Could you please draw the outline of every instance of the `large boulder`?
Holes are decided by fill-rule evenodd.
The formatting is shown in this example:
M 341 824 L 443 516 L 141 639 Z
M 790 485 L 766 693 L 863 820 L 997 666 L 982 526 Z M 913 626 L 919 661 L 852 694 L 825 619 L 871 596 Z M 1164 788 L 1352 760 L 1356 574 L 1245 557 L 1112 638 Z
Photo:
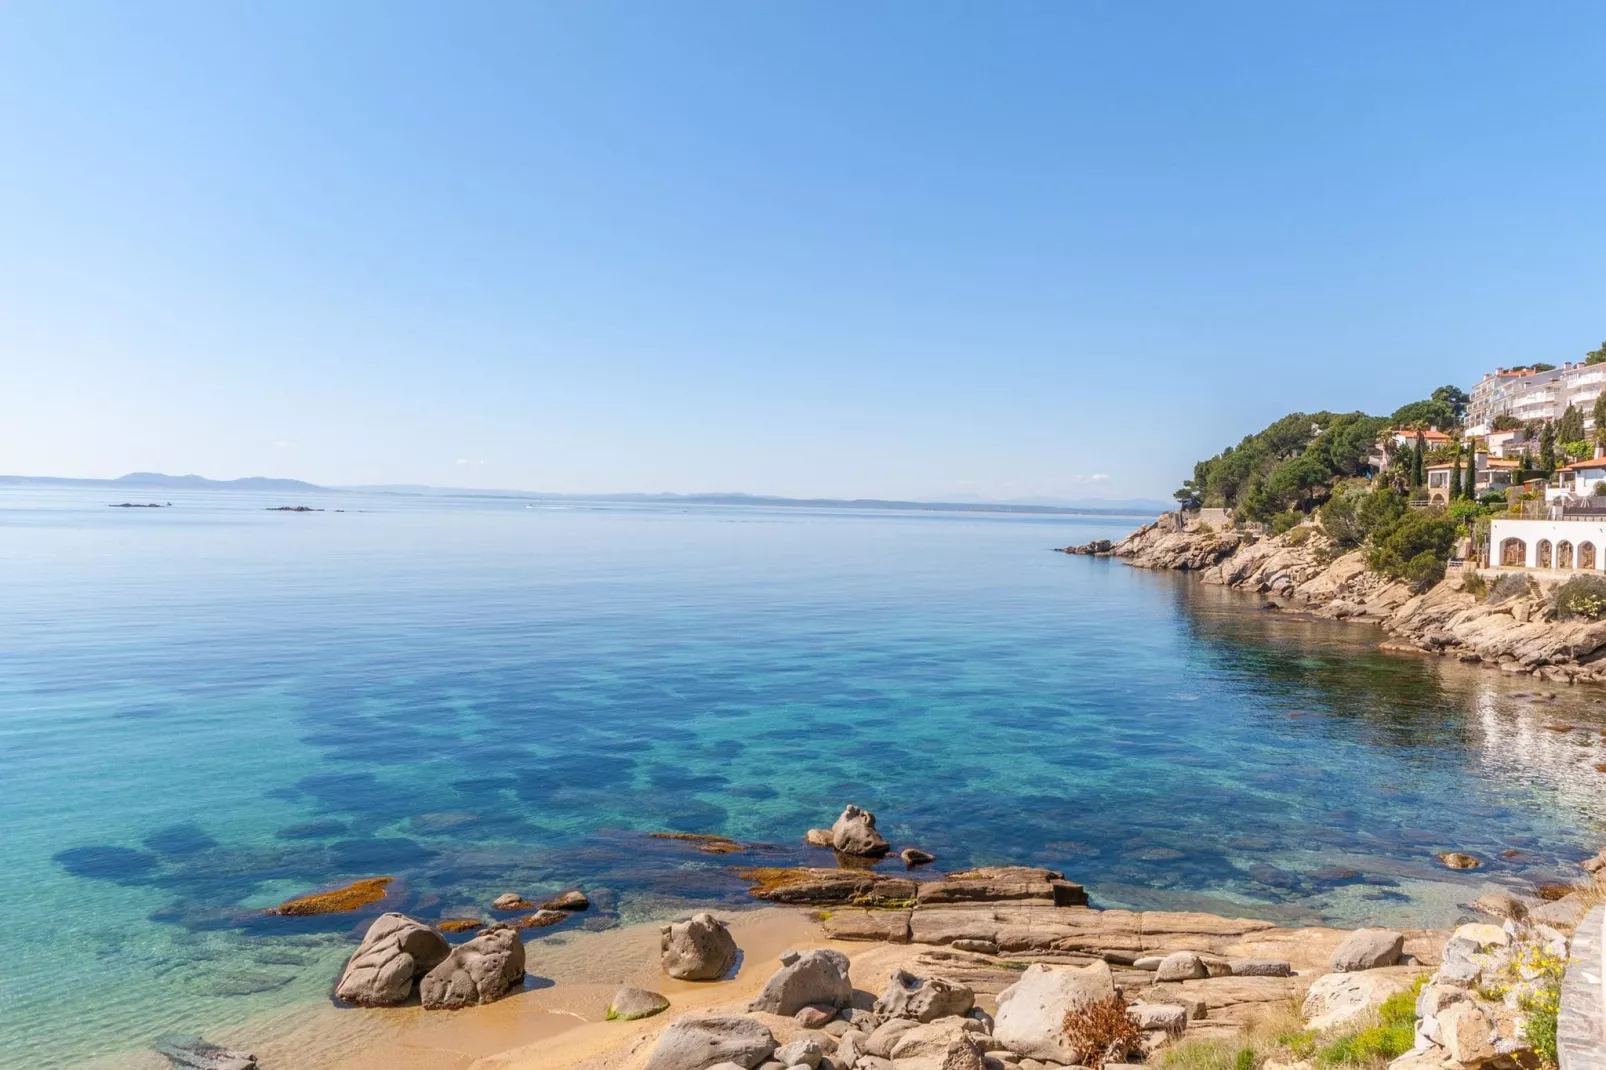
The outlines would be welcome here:
M 670 1007 L 670 1001 L 660 993 L 635 987 L 622 987 L 614 995 L 606 1013 L 606 1019 L 628 1021 L 654 1016 Z
M 1173 982 L 1207 978 L 1210 974 L 1204 959 L 1198 953 L 1190 951 L 1179 951 L 1164 956 L 1158 964 L 1156 972 L 1156 980 L 1160 982 Z
M 1070 1065 L 1076 1063 L 1075 1053 L 1064 1043 L 1062 1028 L 1066 1013 L 1072 1009 L 1113 997 L 1116 992 L 1112 973 L 1107 963 L 1098 962 L 1083 968 L 1034 964 L 1024 972 L 1019 980 L 998 995 L 993 1037 L 1010 1050 L 1027 1057 Z
M 694 914 L 689 920 L 661 927 L 662 968 L 669 976 L 683 980 L 716 980 L 726 975 L 737 962 L 738 947 L 724 924 L 707 912 Z
M 901 969 L 892 971 L 886 989 L 874 1006 L 875 1013 L 887 1018 L 907 1018 L 922 1023 L 953 1015 L 965 1015 L 974 1005 L 974 993 L 966 986 L 941 977 L 921 978 Z
M 967 1018 L 952 1016 L 929 1023 L 919 1024 L 898 1036 L 891 1048 L 891 1059 L 901 1067 L 907 1061 L 929 1059 L 941 1060 L 956 1040 L 969 1039 L 976 1023 Z
M 868 857 L 882 857 L 889 851 L 889 844 L 877 831 L 875 814 L 849 803 L 832 827 L 832 845 L 839 852 L 849 855 Z
M 431 970 L 419 983 L 420 1000 L 425 1009 L 455 1009 L 494 1001 L 502 997 L 525 973 L 525 949 L 518 932 L 511 927 L 496 924 L 452 950 L 445 960 Z
M 336 987 L 336 997 L 347 1002 L 364 1006 L 383 1006 L 403 1003 L 410 997 L 414 980 L 432 970 L 447 958 L 451 949 L 445 937 L 434 929 L 399 913 L 385 913 L 374 921 L 346 965 Z
M 840 952 L 828 949 L 818 949 L 800 953 L 792 949 L 781 956 L 782 968 L 773 975 L 750 1005 L 750 1010 L 790 1016 L 809 1005 L 844 1007 L 852 998 L 852 987 L 849 977 L 849 960 Z
M 1331 958 L 1332 970 L 1339 972 L 1353 972 L 1397 965 L 1402 954 L 1404 939 L 1402 934 L 1396 931 L 1381 929 L 1359 929 L 1350 933 L 1335 950 Z
M 747 1017 L 682 1017 L 664 1030 L 642 1070 L 706 1070 L 721 1063 L 732 1063 L 749 1070 L 764 1062 L 776 1049 L 776 1039 L 763 1024 Z
M 1426 973 L 1425 969 L 1413 967 L 1381 967 L 1376 969 L 1349 973 L 1331 973 L 1317 978 L 1309 988 L 1301 1010 L 1310 1028 L 1324 1030 L 1356 1019 L 1380 1006 L 1389 996 L 1411 989 L 1416 979 Z

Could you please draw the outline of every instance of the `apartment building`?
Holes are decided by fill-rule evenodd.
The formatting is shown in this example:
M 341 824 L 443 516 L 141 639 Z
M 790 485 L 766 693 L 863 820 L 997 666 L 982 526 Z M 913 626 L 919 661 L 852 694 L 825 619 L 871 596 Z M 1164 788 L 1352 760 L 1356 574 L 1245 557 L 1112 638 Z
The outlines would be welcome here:
M 1556 420 L 1570 404 L 1579 409 L 1584 417 L 1586 427 L 1592 429 L 1592 407 L 1606 385 L 1606 364 L 1590 365 L 1578 361 L 1538 373 L 1527 368 L 1499 369 L 1485 375 L 1471 391 L 1466 418 L 1468 435 L 1486 436 L 1496 415 L 1508 414 L 1520 421 Z

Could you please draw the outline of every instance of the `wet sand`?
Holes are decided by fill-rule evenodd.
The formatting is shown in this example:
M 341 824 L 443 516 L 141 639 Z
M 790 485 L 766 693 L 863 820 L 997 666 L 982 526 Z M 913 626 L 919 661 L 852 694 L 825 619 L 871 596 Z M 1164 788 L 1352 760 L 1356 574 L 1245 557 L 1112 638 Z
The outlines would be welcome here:
M 424 1012 L 419 1006 L 373 1009 L 306 1006 L 212 1033 L 207 1040 L 257 1054 L 263 1070 L 574 1070 L 631 1065 L 663 1026 L 688 1011 L 745 1003 L 779 966 L 778 956 L 790 947 L 835 947 L 857 960 L 907 955 L 907 949 L 875 944 L 826 941 L 817 922 L 803 909 L 770 907 L 717 913 L 728 924 L 743 954 L 734 979 L 703 983 L 677 981 L 662 974 L 659 961 L 659 921 L 595 933 L 579 931 L 527 942 L 528 989 L 495 1003 L 454 1012 Z M 624 984 L 660 991 L 672 1001 L 670 1009 L 657 1017 L 634 1022 L 606 1022 L 604 1013 L 615 991 Z M 166 1059 L 152 1054 L 86 1063 L 82 1070 L 167 1070 Z

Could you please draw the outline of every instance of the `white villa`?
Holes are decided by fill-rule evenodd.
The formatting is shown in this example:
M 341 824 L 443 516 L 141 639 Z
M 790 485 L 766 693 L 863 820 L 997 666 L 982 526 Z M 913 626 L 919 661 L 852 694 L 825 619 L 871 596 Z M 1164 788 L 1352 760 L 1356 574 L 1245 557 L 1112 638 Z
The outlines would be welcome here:
M 1568 516 L 1561 519 L 1537 520 L 1494 518 L 1490 524 L 1490 565 L 1496 567 L 1518 567 L 1582 571 L 1594 571 L 1606 568 L 1606 514 L 1596 514 L 1594 518 Z

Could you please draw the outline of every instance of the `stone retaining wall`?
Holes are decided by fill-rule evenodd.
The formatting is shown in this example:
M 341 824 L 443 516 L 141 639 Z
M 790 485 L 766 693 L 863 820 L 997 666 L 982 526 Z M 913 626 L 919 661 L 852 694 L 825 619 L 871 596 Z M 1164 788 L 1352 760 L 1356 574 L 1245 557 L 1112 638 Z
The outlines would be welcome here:
M 1606 906 L 1596 906 L 1586 916 L 1576 930 L 1563 982 L 1558 1027 L 1558 1051 L 1560 1070 L 1606 1070 L 1606 956 L 1606 933 Z

